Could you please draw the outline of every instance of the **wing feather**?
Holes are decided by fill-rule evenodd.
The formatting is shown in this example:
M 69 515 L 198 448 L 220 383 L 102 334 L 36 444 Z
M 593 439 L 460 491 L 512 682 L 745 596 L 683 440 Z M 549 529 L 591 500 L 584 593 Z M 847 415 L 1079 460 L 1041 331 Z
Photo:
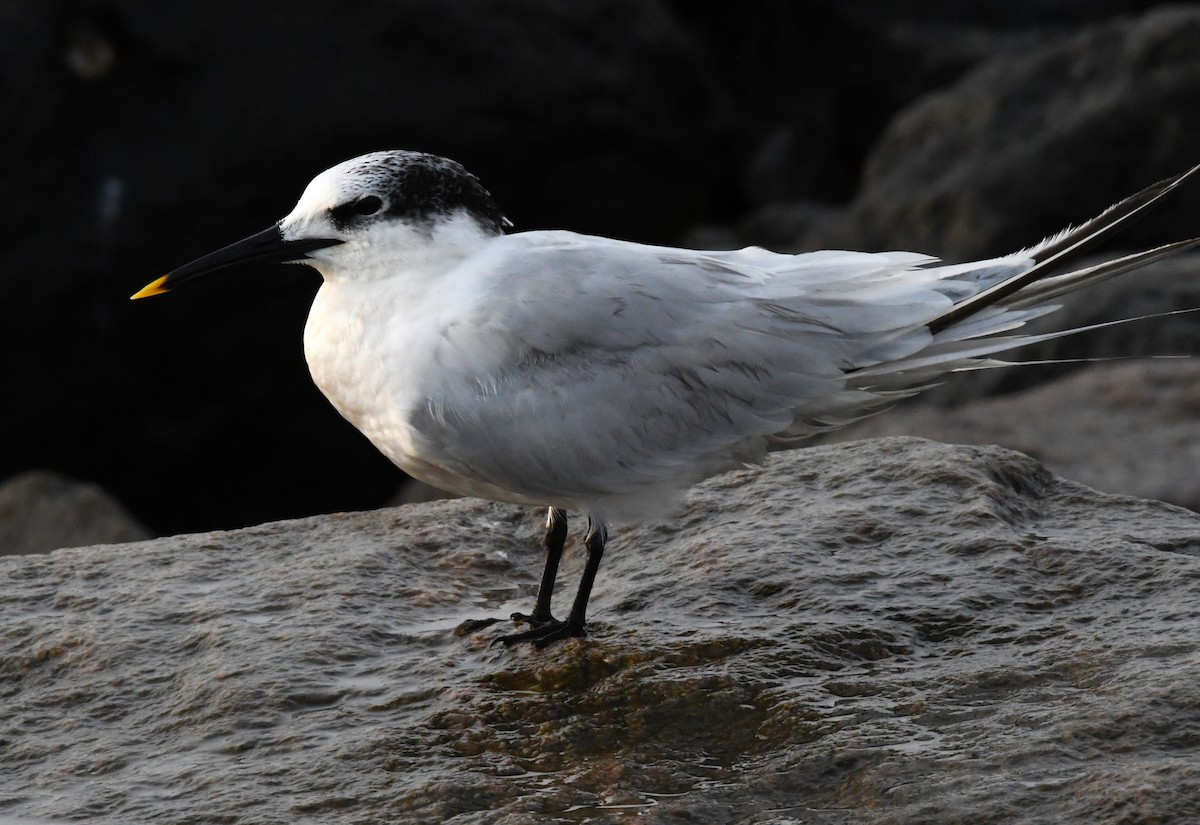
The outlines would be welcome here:
M 919 253 L 826 251 L 787 256 L 756 248 L 724 252 L 704 252 L 649 246 L 560 232 L 528 232 L 496 239 L 485 252 L 472 257 L 449 279 L 468 300 L 446 301 L 434 358 L 453 368 L 433 371 L 424 404 L 413 409 L 409 425 L 440 465 L 455 474 L 550 503 L 612 518 L 642 517 L 699 479 L 887 408 L 899 398 L 919 392 L 947 372 L 1000 365 L 994 353 L 1077 330 L 1034 336 L 1017 332 L 1027 322 L 1058 308 L 1046 302 L 1076 288 L 1200 244 L 1198 239 L 1045 278 L 1045 249 L 1062 258 L 1109 228 L 1147 205 L 1139 201 L 1033 251 L 951 266 Z
M 504 488 L 525 490 L 552 500 L 595 500 L 621 495 L 638 486 L 682 488 L 721 469 L 760 459 L 778 434 L 793 437 L 806 428 L 815 431 L 854 415 L 867 399 L 856 389 L 845 394 L 848 372 L 864 364 L 864 355 L 886 344 L 892 352 L 913 353 L 929 343 L 930 335 L 920 324 L 950 306 L 961 285 L 938 290 L 942 279 L 917 268 L 933 259 L 908 253 L 825 252 L 793 256 L 746 249 L 735 253 L 693 253 L 559 233 L 526 233 L 512 237 L 460 275 L 471 283 L 462 293 L 481 295 L 467 318 L 457 314 L 441 344 L 441 357 L 462 365 L 490 338 L 497 343 L 474 371 L 449 370 L 411 422 L 451 469 Z

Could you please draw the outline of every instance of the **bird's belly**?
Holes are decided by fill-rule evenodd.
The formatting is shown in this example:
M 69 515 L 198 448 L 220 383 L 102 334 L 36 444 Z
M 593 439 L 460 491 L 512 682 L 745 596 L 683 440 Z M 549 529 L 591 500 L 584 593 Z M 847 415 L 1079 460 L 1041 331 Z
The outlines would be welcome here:
M 440 451 L 410 425 L 407 410 L 400 406 L 372 411 L 345 408 L 327 391 L 327 396 L 338 410 L 384 455 L 408 475 L 442 490 L 460 495 L 477 496 L 499 501 L 538 504 L 542 503 L 470 476 L 452 466 Z

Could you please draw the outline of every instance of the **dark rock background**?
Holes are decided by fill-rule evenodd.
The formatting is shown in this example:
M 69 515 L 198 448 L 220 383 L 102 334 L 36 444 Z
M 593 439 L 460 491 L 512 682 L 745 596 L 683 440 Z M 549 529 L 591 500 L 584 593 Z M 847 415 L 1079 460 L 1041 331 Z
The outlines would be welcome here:
M 151 538 L 152 534 L 98 486 L 80 482 L 45 471 L 30 471 L 13 477 L 0 485 L 0 555 L 15 555 L 44 552 L 93 543 L 110 543 L 131 542 Z
M 311 175 L 339 160 L 385 146 L 422 149 L 455 157 L 481 176 L 519 228 L 561 227 L 654 242 L 760 243 L 782 249 L 911 247 L 953 259 L 1012 251 L 1200 158 L 1200 4 L 1073 0 L 1030 2 L 764 2 L 748 6 L 637 0 L 462 2 L 259 3 L 50 0 L 0 3 L 0 97 L 7 115 L 0 139 L 1 366 L 7 403 L 0 406 L 0 479 L 40 468 L 101 484 L 155 532 L 179 532 L 381 504 L 403 478 L 325 403 L 308 379 L 299 341 L 317 276 L 281 266 L 172 300 L 130 305 L 126 296 L 174 265 L 254 231 L 285 214 Z M 1195 234 L 1200 188 L 1193 185 L 1121 241 L 1132 246 Z

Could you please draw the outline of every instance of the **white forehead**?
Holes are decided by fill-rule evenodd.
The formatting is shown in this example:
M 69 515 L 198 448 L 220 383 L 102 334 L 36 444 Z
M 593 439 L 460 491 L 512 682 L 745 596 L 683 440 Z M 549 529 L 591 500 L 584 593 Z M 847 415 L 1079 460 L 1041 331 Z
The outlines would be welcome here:
M 454 161 L 425 153 L 401 150 L 392 150 L 367 154 L 339 164 L 319 174 L 308 185 L 292 211 L 281 224 L 298 232 L 306 225 L 315 226 L 332 222 L 341 230 L 347 230 L 345 208 L 369 195 L 378 197 L 385 208 L 380 218 L 426 224 L 450 217 L 464 209 L 490 233 L 499 234 L 505 224 L 503 216 L 489 194 L 474 176 Z M 380 207 L 376 204 L 364 214 L 374 214 Z M 370 226 L 380 222 L 372 219 Z
M 377 152 L 345 161 L 318 174 L 305 188 L 290 217 L 316 214 L 354 199 L 377 188 L 387 173 L 380 163 L 393 152 Z

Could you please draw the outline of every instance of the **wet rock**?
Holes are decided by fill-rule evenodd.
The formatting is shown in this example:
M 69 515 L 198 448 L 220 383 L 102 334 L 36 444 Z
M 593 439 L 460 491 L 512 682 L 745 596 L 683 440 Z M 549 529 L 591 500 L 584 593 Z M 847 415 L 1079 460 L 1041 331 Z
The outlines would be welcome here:
M 150 538 L 153 534 L 99 487 L 45 471 L 32 471 L 12 478 L 0 485 L 0 555 L 48 552 L 58 548 L 137 541 Z
M 0 742 L 6 762 L 0 813 L 23 816 L 117 820 L 283 822 L 429 821 L 463 823 L 548 821 L 749 822 L 1185 821 L 1200 793 L 1200 656 L 1194 635 L 1200 601 L 1200 516 L 1165 504 L 1102 494 L 1054 476 L 1030 458 L 1003 450 L 898 439 L 823 447 L 774 457 L 767 468 L 724 475 L 694 489 L 683 512 L 663 525 L 615 530 L 594 597 L 592 636 L 539 650 L 489 648 L 495 630 L 460 639 L 450 632 L 461 620 L 529 606 L 540 565 L 539 512 L 463 499 L 0 561 L 7 588 L 0 645 Z M 580 572 L 581 554 L 573 541 L 564 565 L 564 592 Z

